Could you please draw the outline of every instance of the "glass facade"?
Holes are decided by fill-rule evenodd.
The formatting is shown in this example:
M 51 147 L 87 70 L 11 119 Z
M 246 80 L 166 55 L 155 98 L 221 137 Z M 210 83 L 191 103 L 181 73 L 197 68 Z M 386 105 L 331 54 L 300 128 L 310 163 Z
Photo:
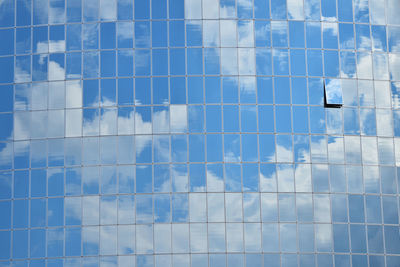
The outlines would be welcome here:
M 113 266 L 152 267 L 310 267 L 399 267 L 400 261 L 399 193 L 400 189 L 400 0 L 19 0 L 0 0 L 0 267 Z

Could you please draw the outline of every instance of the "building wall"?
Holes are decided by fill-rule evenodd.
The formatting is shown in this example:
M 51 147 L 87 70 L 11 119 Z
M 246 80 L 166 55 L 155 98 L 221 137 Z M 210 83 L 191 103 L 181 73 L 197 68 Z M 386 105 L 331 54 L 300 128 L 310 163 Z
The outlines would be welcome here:
M 257 266 L 280 267 L 326 266 L 399 267 L 400 263 L 399 194 L 400 186 L 400 65 L 400 2 L 396 0 L 73 0 L 1 0 L 0 5 L 0 266 L 66 266 L 209 267 Z M 325 90 L 334 90 L 337 97 L 334 107 L 324 105 Z

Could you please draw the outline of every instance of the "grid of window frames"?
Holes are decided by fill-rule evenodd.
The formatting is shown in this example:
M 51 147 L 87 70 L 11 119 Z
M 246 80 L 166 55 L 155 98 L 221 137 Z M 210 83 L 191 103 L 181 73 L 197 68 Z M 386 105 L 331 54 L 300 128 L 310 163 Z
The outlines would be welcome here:
M 2 0 L 0 8 L 0 267 L 74 266 L 201 267 L 266 266 L 270 267 L 347 266 L 400 267 L 399 200 L 400 178 L 400 123 L 400 2 L 395 0 L 81 0 Z M 342 106 L 324 107 L 324 89 L 333 88 L 342 94 Z

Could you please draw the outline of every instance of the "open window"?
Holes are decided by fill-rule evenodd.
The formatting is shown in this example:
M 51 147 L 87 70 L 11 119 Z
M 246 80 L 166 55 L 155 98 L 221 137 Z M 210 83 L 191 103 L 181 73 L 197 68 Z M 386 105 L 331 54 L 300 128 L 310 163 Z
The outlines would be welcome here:
M 327 108 L 338 108 L 342 107 L 343 103 L 343 96 L 341 83 L 340 79 L 325 79 L 324 86 L 324 106 Z

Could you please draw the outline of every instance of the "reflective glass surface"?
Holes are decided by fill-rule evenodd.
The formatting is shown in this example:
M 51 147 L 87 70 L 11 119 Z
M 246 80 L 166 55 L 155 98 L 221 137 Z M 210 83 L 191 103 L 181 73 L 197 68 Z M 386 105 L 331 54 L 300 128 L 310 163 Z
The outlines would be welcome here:
M 0 267 L 40 266 L 55 267 L 173 267 L 303 267 L 307 266 L 400 267 L 400 21 L 399 0 L 0 0 Z

